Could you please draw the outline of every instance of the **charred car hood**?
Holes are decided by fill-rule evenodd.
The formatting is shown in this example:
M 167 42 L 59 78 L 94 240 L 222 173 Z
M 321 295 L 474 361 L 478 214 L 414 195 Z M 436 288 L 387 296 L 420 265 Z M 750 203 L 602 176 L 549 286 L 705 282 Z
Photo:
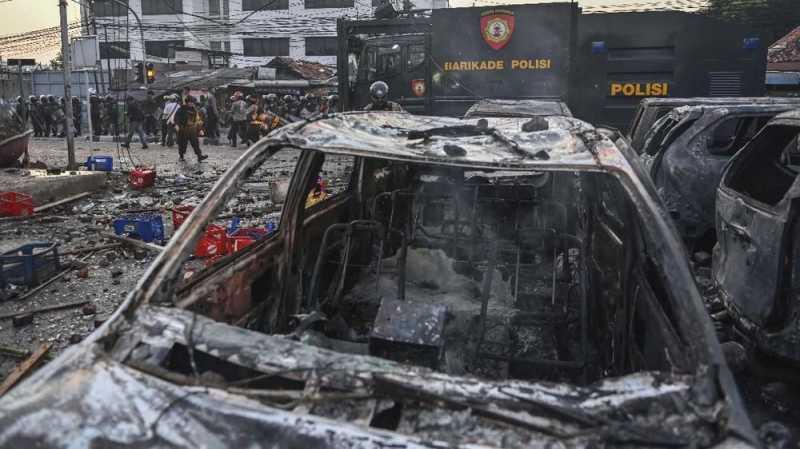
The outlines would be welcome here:
M 549 447 L 559 441 L 569 447 L 585 447 L 593 443 L 679 447 L 691 444 L 712 445 L 716 436 L 707 422 L 723 409 L 716 400 L 702 407 L 692 388 L 696 377 L 661 373 L 642 373 L 603 381 L 586 387 L 510 380 L 497 382 L 453 376 L 369 356 L 344 354 L 308 345 L 285 337 L 270 336 L 226 325 L 180 310 L 147 306 L 140 309 L 132 328 L 109 354 L 97 344 L 82 344 L 72 348 L 56 362 L 48 365 L 0 400 L 0 447 L 78 448 L 89 447 L 249 447 L 359 448 L 398 447 Z M 199 386 L 176 384 L 130 366 L 145 366 L 175 344 L 186 344 L 189 338 L 193 347 L 226 361 L 264 373 L 307 382 L 303 395 L 325 395 L 309 390 L 308 384 L 339 392 L 361 392 L 381 399 L 350 403 L 329 404 L 319 410 L 302 406 L 287 410 L 260 403 L 250 390 L 235 389 L 232 385 Z M 374 408 L 383 403 L 410 401 L 405 406 L 409 413 L 394 430 L 381 430 L 351 417 L 359 407 Z M 728 438 L 724 445 L 744 444 Z

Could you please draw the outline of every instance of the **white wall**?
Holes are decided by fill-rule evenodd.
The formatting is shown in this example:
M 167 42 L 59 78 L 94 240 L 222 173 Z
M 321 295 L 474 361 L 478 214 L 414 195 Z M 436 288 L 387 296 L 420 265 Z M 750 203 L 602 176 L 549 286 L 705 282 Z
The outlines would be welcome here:
M 303 0 L 289 0 L 289 10 L 268 10 L 256 12 L 242 23 L 231 27 L 223 27 L 201 18 L 193 17 L 189 14 L 206 16 L 216 20 L 227 20 L 221 17 L 208 16 L 208 0 L 183 0 L 183 15 L 141 15 L 141 0 L 129 0 L 129 6 L 137 12 L 145 25 L 145 40 L 183 40 L 187 47 L 210 49 L 211 41 L 230 41 L 230 49 L 232 53 L 243 54 L 243 38 L 290 37 L 290 57 L 314 61 L 333 65 L 336 61 L 336 56 L 305 56 L 305 37 L 336 36 L 336 21 L 338 17 L 361 18 L 371 18 L 374 9 L 370 0 L 354 0 L 354 8 L 305 9 Z M 126 33 L 126 17 L 97 17 L 99 41 L 130 41 L 131 60 L 141 60 L 143 55 L 140 36 L 135 18 L 130 13 L 127 22 L 129 28 Z M 273 57 L 257 57 L 233 56 L 230 64 L 241 67 L 267 64 Z M 237 22 L 253 11 L 242 11 L 242 0 L 228 0 L 230 5 L 229 22 Z M 411 0 L 418 9 L 448 7 L 448 0 Z M 112 60 L 112 67 L 124 67 L 131 64 L 124 60 Z M 109 23 L 107 40 L 103 27 L 104 23 Z M 400 7 L 402 0 L 392 0 Z M 223 0 L 219 0 L 221 14 Z M 104 59 L 102 67 L 107 67 Z

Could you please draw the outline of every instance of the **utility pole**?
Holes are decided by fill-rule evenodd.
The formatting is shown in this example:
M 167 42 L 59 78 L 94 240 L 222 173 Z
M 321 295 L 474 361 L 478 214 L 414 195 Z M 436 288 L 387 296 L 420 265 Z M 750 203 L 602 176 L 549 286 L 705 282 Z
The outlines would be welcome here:
M 68 162 L 67 169 L 72 170 L 77 169 L 74 144 L 74 132 L 71 87 L 71 56 L 69 42 L 67 12 L 67 0 L 59 0 L 62 49 L 62 55 L 64 74 L 65 123 L 65 132 L 67 143 Z

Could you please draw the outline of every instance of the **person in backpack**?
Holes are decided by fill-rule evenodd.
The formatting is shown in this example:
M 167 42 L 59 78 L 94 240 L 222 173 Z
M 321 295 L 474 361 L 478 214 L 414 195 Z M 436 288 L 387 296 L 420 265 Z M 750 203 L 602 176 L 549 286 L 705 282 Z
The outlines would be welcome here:
M 171 95 L 166 98 L 166 101 L 160 118 L 161 126 L 161 145 L 170 147 L 174 144 L 175 134 L 175 115 L 179 107 L 177 95 Z
M 236 148 L 237 144 L 237 137 L 241 137 L 244 142 L 245 140 L 247 113 L 247 105 L 243 99 L 241 92 L 236 92 L 231 99 L 232 101 L 230 112 L 231 120 L 231 126 L 228 135 L 232 147 Z
M 199 163 L 208 158 L 208 156 L 203 154 L 200 148 L 199 135 L 203 125 L 200 119 L 200 115 L 195 103 L 195 99 L 190 95 L 185 98 L 184 104 L 180 106 L 175 115 L 175 123 L 176 127 L 178 148 L 180 161 L 185 161 L 184 157 L 188 144 L 191 144 Z

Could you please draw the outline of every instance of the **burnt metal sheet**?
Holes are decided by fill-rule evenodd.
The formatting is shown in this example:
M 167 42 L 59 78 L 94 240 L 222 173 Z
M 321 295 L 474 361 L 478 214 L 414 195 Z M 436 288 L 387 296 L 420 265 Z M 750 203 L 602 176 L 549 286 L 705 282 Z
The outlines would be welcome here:
M 516 100 L 486 99 L 478 102 L 469 108 L 465 115 L 465 118 L 487 117 L 522 117 L 555 116 L 561 115 L 568 116 L 573 116 L 565 103 L 557 100 L 530 100 L 522 99 Z
M 548 130 L 525 132 L 523 127 L 527 120 L 518 118 L 487 118 L 488 126 L 496 131 L 496 135 L 433 136 L 427 139 L 409 139 L 411 132 L 452 127 L 477 126 L 478 119 L 466 120 L 444 117 L 427 117 L 408 114 L 383 112 L 379 113 L 352 113 L 335 115 L 325 119 L 284 127 L 273 134 L 274 139 L 286 139 L 295 146 L 311 149 L 324 149 L 331 152 L 346 152 L 365 156 L 422 162 L 431 162 L 467 166 L 483 166 L 528 169 L 536 165 L 552 165 L 567 164 L 577 166 L 596 167 L 597 163 L 579 134 L 593 131 L 590 124 L 568 117 L 546 117 Z M 456 145 L 464 150 L 460 156 L 449 156 L 444 146 Z
M 428 417 L 442 432 L 409 428 L 386 431 L 304 412 L 281 410 L 258 401 L 245 390 L 222 386 L 184 386 L 162 380 L 119 362 L 120 354 L 104 355 L 99 345 L 82 343 L 65 352 L 56 363 L 50 363 L 0 400 L 0 447 L 72 448 L 77 447 L 233 447 L 384 448 L 495 447 L 501 437 L 509 448 L 545 448 L 560 444 L 576 448 L 593 447 L 601 442 L 682 441 L 684 435 L 710 432 L 706 417 L 716 406 L 694 408 L 695 413 L 685 413 L 685 403 L 693 397 L 694 376 L 644 372 L 603 381 L 584 387 L 510 380 L 490 381 L 448 375 L 368 356 L 344 354 L 306 345 L 289 339 L 236 328 L 181 310 L 147 306 L 140 308 L 129 335 L 139 348 L 128 357 L 130 365 L 147 358 L 147 347 L 151 353 L 178 344 L 192 344 L 196 351 L 202 351 L 229 362 L 265 373 L 313 382 L 320 386 L 346 392 L 379 390 L 393 401 L 408 401 L 409 414 Z M 468 405 L 480 411 L 469 421 L 449 420 L 457 408 Z M 609 424 L 589 433 L 579 429 L 596 420 Z M 491 419 L 505 416 L 514 418 L 498 428 Z M 561 436 L 546 433 L 547 429 L 575 431 Z M 553 409 L 573 413 L 577 418 L 552 414 Z M 629 416 L 618 422 L 617 410 L 625 409 Z M 653 428 L 650 436 L 640 433 L 646 428 Z M 728 444 L 743 445 L 741 441 L 728 439 Z M 425 405 L 411 405 L 418 398 Z M 434 436 L 448 434 L 446 440 Z
M 383 298 L 381 302 L 371 335 L 371 339 L 385 340 L 400 343 L 406 343 L 415 345 L 441 347 L 443 343 L 444 326 L 447 309 L 446 305 L 436 304 L 431 304 Z

